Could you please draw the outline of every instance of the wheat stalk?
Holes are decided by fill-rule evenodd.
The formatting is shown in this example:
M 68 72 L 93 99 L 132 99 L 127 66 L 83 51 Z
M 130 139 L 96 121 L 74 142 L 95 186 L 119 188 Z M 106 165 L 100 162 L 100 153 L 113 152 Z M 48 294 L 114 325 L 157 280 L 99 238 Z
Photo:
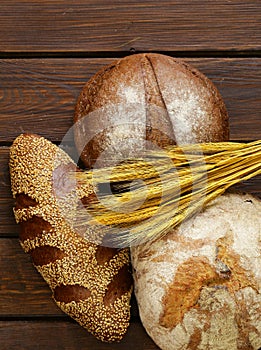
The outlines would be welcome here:
M 104 225 L 113 242 L 121 247 L 143 243 L 149 240 L 154 240 L 164 236 L 169 230 L 198 212 L 214 199 L 236 183 L 246 180 L 261 173 L 261 140 L 250 143 L 238 143 L 230 142 L 210 143 L 179 146 L 172 146 L 163 150 L 147 152 L 143 158 L 130 160 L 113 168 L 97 169 L 76 174 L 78 181 L 88 181 L 97 184 L 108 183 L 108 173 L 110 183 L 115 185 L 118 190 L 118 194 L 99 194 L 99 200 L 92 203 L 88 209 L 90 215 L 86 216 L 86 209 L 80 210 L 77 216 L 78 225 L 94 224 L 98 223 Z

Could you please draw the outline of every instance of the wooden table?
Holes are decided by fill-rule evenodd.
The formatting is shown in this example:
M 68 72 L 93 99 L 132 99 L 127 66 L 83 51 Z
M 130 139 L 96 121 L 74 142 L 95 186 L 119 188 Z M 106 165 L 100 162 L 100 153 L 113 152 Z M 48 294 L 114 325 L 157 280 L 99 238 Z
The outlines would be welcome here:
M 20 248 L 18 240 L 18 228 L 13 219 L 8 168 L 8 154 L 10 145 L 16 136 L 23 132 L 37 133 L 56 143 L 60 142 L 71 125 L 76 99 L 85 82 L 100 68 L 114 59 L 137 52 L 160 52 L 176 57 L 182 57 L 204 73 L 215 83 L 224 98 L 230 117 L 231 140 L 248 141 L 261 138 L 260 99 L 261 91 L 261 3 L 257 0 L 208 1 L 200 0 L 157 1 L 153 0 L 77 0 L 71 1 L 43 0 L 1 0 L 0 5 L 0 204 L 1 210 L 0 241 L 0 269 L 1 273 L 0 296 L 0 350 L 19 349 L 129 349 L 154 350 L 158 348 L 146 334 L 140 322 L 136 304 L 133 297 L 131 325 L 125 338 L 120 344 L 105 344 L 98 341 L 58 309 L 52 300 L 50 290 L 32 265 L 29 257 Z M 261 176 L 238 186 L 243 190 L 261 196 Z

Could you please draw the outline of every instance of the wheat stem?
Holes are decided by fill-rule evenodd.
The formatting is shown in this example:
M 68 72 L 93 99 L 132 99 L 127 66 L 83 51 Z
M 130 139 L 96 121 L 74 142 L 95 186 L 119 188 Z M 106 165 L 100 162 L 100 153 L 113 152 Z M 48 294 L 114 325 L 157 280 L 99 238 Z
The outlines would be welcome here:
M 261 173 L 261 140 L 247 144 L 228 142 L 187 145 L 181 147 L 173 146 L 161 151 L 145 153 L 144 159 L 133 159 L 123 164 L 118 165 L 114 168 L 100 169 L 76 174 L 77 180 L 99 183 L 110 182 L 115 183 L 121 192 L 115 195 L 109 194 L 102 196 L 100 202 L 94 202 L 89 208 L 92 218 L 88 223 L 99 223 L 106 226 L 114 240 L 121 245 L 132 245 L 161 237 L 171 229 L 196 213 L 234 184 L 246 180 Z M 79 225 L 86 224 L 86 213 L 83 209 L 79 211 Z

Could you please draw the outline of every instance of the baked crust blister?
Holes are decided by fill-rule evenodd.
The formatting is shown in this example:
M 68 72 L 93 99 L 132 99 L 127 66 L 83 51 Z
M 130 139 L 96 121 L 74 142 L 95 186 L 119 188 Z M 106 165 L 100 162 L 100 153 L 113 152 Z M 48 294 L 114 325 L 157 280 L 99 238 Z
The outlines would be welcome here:
M 77 169 L 70 157 L 58 147 L 42 137 L 25 134 L 19 136 L 14 142 L 10 151 L 10 166 L 11 186 L 13 195 L 16 199 L 16 206 L 14 212 L 16 220 L 21 226 L 20 242 L 24 250 L 31 255 L 34 264 L 52 290 L 54 300 L 60 308 L 99 339 L 110 342 L 121 340 L 128 328 L 130 316 L 130 300 L 132 289 L 132 282 L 129 270 L 129 253 L 127 249 L 119 250 L 99 246 L 88 241 L 78 234 L 66 214 L 75 212 L 79 203 L 79 198 L 85 198 L 95 192 L 90 184 L 84 184 L 68 187 L 68 182 L 66 176 L 68 169 Z M 85 227 L 89 234 L 97 234 L 95 227 Z

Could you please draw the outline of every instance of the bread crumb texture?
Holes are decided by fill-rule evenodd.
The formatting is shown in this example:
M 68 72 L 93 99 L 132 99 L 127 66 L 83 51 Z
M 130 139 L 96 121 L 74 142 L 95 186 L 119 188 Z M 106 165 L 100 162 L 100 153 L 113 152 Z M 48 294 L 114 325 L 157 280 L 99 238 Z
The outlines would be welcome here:
M 107 257 L 102 264 L 98 263 L 96 255 L 97 251 L 101 255 L 101 248 L 85 239 L 74 229 L 74 218 L 81 199 L 93 194 L 94 190 L 90 184 L 78 184 L 75 179 L 67 175 L 69 170 L 76 170 L 76 166 L 68 155 L 58 147 L 40 136 L 24 134 L 18 137 L 13 144 L 10 151 L 10 169 L 12 192 L 17 201 L 14 211 L 17 222 L 21 224 L 21 233 L 20 238 L 23 249 L 30 254 L 36 267 L 48 284 L 53 292 L 53 296 L 58 306 L 99 339 L 110 342 L 121 340 L 129 325 L 130 313 L 130 298 L 132 290 L 131 276 L 128 270 L 129 264 L 129 250 L 115 250 L 106 247 L 104 253 Z M 98 237 L 100 232 L 98 227 L 85 227 L 84 230 L 88 232 L 88 237 Z M 113 282 L 115 286 L 115 292 L 107 292 Z M 121 284 L 123 278 L 123 284 L 117 293 L 117 283 Z M 120 272 L 126 267 L 124 279 Z M 119 275 L 122 280 L 116 280 Z M 39 227 L 39 217 L 41 223 Z
M 145 245 L 131 248 L 131 253 L 134 275 L 135 292 L 143 325 L 148 333 L 159 347 L 163 350 L 199 349 L 224 350 L 239 350 L 253 349 L 258 350 L 261 346 L 261 298 L 260 294 L 261 276 L 260 268 L 261 264 L 261 216 L 261 200 L 250 195 L 241 193 L 227 193 L 212 202 L 210 206 L 191 219 L 185 222 L 162 239 Z

